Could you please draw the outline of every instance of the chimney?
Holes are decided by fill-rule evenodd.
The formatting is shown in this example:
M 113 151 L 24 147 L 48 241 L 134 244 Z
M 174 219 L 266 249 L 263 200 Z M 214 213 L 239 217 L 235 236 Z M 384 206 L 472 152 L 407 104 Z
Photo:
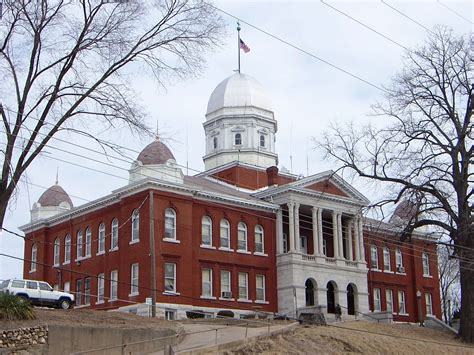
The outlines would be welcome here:
M 272 166 L 266 169 L 266 170 L 268 181 L 268 186 L 273 186 L 278 185 L 278 171 L 279 171 L 277 166 Z

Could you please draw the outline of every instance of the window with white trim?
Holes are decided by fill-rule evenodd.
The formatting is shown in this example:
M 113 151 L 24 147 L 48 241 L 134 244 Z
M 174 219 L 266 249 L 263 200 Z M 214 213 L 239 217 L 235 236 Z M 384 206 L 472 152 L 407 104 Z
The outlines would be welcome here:
M 396 264 L 397 268 L 402 268 L 403 266 L 403 259 L 402 252 L 400 247 L 397 247 L 396 252 Z
M 423 276 L 428 276 L 432 275 L 430 273 L 429 256 L 427 252 L 423 252 L 422 255 L 423 272 Z
M 118 248 L 118 235 L 119 229 L 117 217 L 112 220 L 111 227 L 111 247 L 110 245 L 111 250 L 119 249 Z
M 383 250 L 383 257 L 384 267 L 384 271 L 390 271 L 391 269 L 390 251 L 388 247 L 384 247 Z
M 70 282 L 68 281 L 66 282 L 64 282 L 63 289 L 64 292 L 70 292 Z
M 378 288 L 374 288 L 373 291 L 373 303 L 374 311 L 381 311 L 381 290 Z
M 264 148 L 265 146 L 265 137 L 264 135 L 260 135 L 260 147 Z
M 221 297 L 226 298 L 231 298 L 231 272 L 226 270 L 221 270 L 220 275 L 220 280 L 221 288 L 220 286 L 221 293 Z
M 58 266 L 60 263 L 60 242 L 59 238 L 56 238 L 54 242 L 53 258 L 53 262 L 54 266 Z
M 234 145 L 241 145 L 242 143 L 242 137 L 240 133 L 236 133 L 235 136 Z
M 400 290 L 398 292 L 398 310 L 399 314 L 406 314 L 406 309 L 405 296 L 405 292 Z
M 202 269 L 202 296 L 205 297 L 212 297 L 212 269 Z
M 104 273 L 100 273 L 98 276 L 97 280 L 98 284 L 97 289 L 97 302 L 95 303 L 100 303 L 104 302 L 104 296 L 105 282 L 105 278 Z
M 76 241 L 76 258 L 79 259 L 83 257 L 83 237 L 82 230 L 80 230 L 77 232 Z
M 82 304 L 82 279 L 77 279 L 76 282 L 76 294 L 75 305 L 77 306 L 81 306 Z
M 105 251 L 105 227 L 104 223 L 102 223 L 99 225 L 98 234 L 98 253 L 104 253 Z
M 118 296 L 118 270 L 112 270 L 110 276 L 110 297 L 109 301 L 116 300 Z
M 245 251 L 247 251 L 247 227 L 245 223 L 241 222 L 238 225 L 238 250 Z
M 70 263 L 71 257 L 71 237 L 68 233 L 65 238 L 64 255 L 64 264 L 66 264 Z
M 244 300 L 248 300 L 248 273 L 245 273 L 239 272 L 238 276 L 239 294 L 239 299 Z
M 202 219 L 202 226 L 201 241 L 201 245 L 210 246 L 212 246 L 212 222 L 211 218 L 207 216 L 203 216 Z
M 173 309 L 165 309 L 165 320 L 174 320 L 176 319 L 176 315 L 177 311 Z
M 430 292 L 426 292 L 425 295 L 426 314 L 427 315 L 431 315 L 433 314 L 432 299 L 432 295 Z
M 392 313 L 393 313 L 393 291 L 390 289 L 386 289 L 386 311 Z
M 136 209 L 132 212 L 132 220 L 131 218 L 132 227 L 131 242 L 138 242 L 139 240 L 139 219 L 140 221 L 139 215 L 139 211 L 140 210 Z
M 164 279 L 165 285 L 165 292 L 175 293 L 176 291 L 176 264 L 172 263 L 165 263 L 165 281 Z
M 91 231 L 90 227 L 87 227 L 85 233 L 85 256 L 90 258 L 91 254 L 92 238 Z
M 258 275 L 257 273 L 256 278 L 256 300 L 259 301 L 265 301 L 265 275 Z
M 35 272 L 37 268 L 37 245 L 35 244 L 33 244 L 31 248 L 31 259 L 30 270 L 31 272 Z
M 171 208 L 167 208 L 165 211 L 165 238 L 168 239 L 176 240 L 176 212 Z
M 225 219 L 220 220 L 220 247 L 225 249 L 229 249 L 230 247 L 230 226 L 229 222 Z
M 214 137 L 213 140 L 213 149 L 217 149 L 218 145 L 218 141 L 217 137 Z
M 378 251 L 377 246 L 373 245 L 371 245 L 371 268 L 377 270 L 379 269 L 378 264 Z
M 84 305 L 90 305 L 91 297 L 91 281 L 90 277 L 88 277 L 84 279 Z
M 264 230 L 262 226 L 260 225 L 256 225 L 255 228 L 255 252 L 260 253 L 264 253 Z
M 130 294 L 133 295 L 137 295 L 139 292 L 139 264 L 137 263 L 135 263 L 131 265 L 131 283 Z

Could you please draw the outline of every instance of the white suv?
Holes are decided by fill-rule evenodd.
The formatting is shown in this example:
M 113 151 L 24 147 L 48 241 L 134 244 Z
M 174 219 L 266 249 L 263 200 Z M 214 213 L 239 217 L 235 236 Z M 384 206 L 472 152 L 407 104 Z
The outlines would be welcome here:
M 25 299 L 28 299 L 33 305 L 40 306 L 59 307 L 63 309 L 69 309 L 74 303 L 74 295 L 66 292 L 56 291 L 46 282 L 33 280 L 15 279 L 1 281 L 0 288 L 0 292 L 4 292 L 14 294 Z

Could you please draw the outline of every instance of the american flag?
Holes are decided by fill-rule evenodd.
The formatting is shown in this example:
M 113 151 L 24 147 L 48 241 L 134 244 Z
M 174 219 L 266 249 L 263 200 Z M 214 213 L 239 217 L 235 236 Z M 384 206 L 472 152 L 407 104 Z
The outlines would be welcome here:
M 243 53 L 247 53 L 251 50 L 250 49 L 242 39 L 240 39 L 240 48 L 245 52 Z

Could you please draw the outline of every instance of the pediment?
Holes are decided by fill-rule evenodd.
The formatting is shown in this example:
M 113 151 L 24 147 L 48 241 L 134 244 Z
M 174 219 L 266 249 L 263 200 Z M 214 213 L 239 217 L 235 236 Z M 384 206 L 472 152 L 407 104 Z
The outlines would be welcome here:
M 306 189 L 312 190 L 320 192 L 327 193 L 348 198 L 350 197 L 348 194 L 338 187 L 328 179 L 326 179 L 326 180 L 318 182 L 305 186 L 303 187 Z

